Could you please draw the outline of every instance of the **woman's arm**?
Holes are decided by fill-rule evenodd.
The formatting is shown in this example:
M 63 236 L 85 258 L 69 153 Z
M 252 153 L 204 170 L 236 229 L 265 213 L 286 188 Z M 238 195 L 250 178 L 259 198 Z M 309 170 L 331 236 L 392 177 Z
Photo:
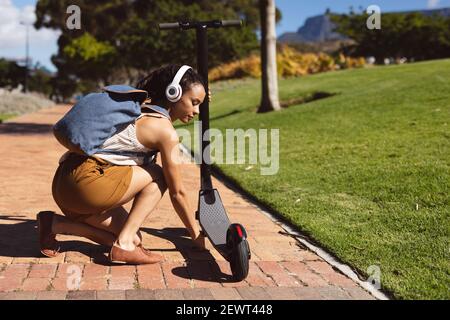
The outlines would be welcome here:
M 179 137 L 170 122 L 153 119 L 139 126 L 140 131 L 139 138 L 140 142 L 148 148 L 160 150 L 163 172 L 168 189 L 171 201 L 175 210 L 187 229 L 191 237 L 199 247 L 204 247 L 204 241 L 200 235 L 200 230 L 197 222 L 195 218 L 195 211 L 191 206 L 187 193 L 182 181 L 180 170 L 181 159 L 179 145 Z
M 176 139 L 171 135 L 164 136 L 158 149 L 160 150 L 163 170 L 171 201 L 175 210 L 186 227 L 187 228 L 192 239 L 196 239 L 200 233 L 198 225 L 195 219 L 195 212 L 192 208 L 184 186 L 182 182 L 180 171 L 180 166 L 181 162 L 178 135 Z

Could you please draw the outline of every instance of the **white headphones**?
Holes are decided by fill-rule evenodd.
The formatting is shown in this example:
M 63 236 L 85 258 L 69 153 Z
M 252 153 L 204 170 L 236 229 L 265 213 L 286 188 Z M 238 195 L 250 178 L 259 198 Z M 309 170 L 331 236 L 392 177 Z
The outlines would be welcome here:
M 180 100 L 183 93 L 180 84 L 179 84 L 185 73 L 190 69 L 192 69 L 192 67 L 185 65 L 183 65 L 179 70 L 175 76 L 171 84 L 168 85 L 166 89 L 166 95 L 167 99 L 171 102 L 176 102 Z

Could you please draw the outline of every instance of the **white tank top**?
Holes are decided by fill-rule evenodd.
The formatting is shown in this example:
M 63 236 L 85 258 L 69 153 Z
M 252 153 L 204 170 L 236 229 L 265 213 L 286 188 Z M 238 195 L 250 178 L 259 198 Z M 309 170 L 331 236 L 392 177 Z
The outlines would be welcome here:
M 110 137 L 103 143 L 98 152 L 92 156 L 99 158 L 116 165 L 144 165 L 156 161 L 157 150 L 148 149 L 139 142 L 136 135 L 136 121 L 144 117 L 154 117 L 170 119 L 165 115 L 157 111 L 150 113 L 144 113 L 137 117 L 134 123 L 129 124 L 126 128 Z M 63 162 L 68 156 L 69 152 L 66 152 L 59 161 L 59 163 Z

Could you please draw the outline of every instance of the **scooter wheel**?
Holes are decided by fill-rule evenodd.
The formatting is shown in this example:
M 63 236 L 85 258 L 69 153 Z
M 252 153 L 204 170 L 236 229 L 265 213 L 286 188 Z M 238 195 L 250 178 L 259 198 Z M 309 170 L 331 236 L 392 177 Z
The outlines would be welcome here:
M 247 240 L 243 240 L 233 247 L 230 259 L 230 263 L 233 279 L 237 281 L 242 281 L 247 277 L 249 270 L 249 261 L 250 257 L 249 255 L 250 251 L 249 246 Z

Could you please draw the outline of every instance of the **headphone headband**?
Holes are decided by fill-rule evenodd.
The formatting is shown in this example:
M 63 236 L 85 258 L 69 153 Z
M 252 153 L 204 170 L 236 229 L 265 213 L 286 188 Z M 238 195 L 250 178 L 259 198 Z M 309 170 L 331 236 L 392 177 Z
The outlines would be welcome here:
M 181 80 L 186 72 L 190 69 L 192 69 L 191 67 L 187 65 L 183 65 L 179 70 L 175 76 L 172 82 L 173 85 L 178 85 Z

